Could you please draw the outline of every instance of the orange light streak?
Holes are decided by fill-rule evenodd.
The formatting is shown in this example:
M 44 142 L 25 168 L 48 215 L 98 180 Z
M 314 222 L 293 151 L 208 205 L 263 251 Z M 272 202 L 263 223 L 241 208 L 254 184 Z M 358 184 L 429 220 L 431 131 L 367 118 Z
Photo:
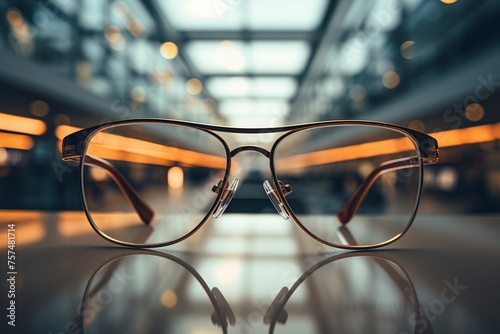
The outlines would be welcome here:
M 175 162 L 190 165 L 207 167 L 211 168 L 224 169 L 226 165 L 226 159 L 222 157 L 164 145 L 142 140 L 114 134 L 100 132 L 92 138 L 91 143 L 88 148 L 87 153 L 104 159 L 125 161 L 150 164 L 166 166 L 170 166 Z M 63 125 L 57 127 L 55 133 L 57 138 L 61 140 L 67 135 L 81 129 L 69 126 Z
M 0 132 L 0 147 L 7 148 L 25 150 L 29 150 L 33 147 L 34 143 L 32 138 L 26 135 L 14 134 Z
M 412 143 L 406 138 L 398 138 L 353 145 L 297 155 L 279 159 L 279 165 L 286 169 L 301 168 L 311 166 L 359 159 L 390 154 L 400 153 L 410 151 L 414 149 Z M 497 123 L 466 128 L 442 131 L 429 134 L 437 139 L 439 148 L 475 144 L 492 141 L 500 139 L 500 123 Z
M 0 113 L 0 130 L 4 130 L 9 131 L 16 132 L 33 135 L 40 135 L 44 134 L 46 130 L 46 126 L 44 122 L 40 120 L 24 117 L 11 115 L 9 114 Z
M 225 167 L 225 158 L 207 154 L 166 146 L 132 138 L 106 133 L 101 133 L 99 138 L 93 138 L 97 141 L 90 149 L 94 155 L 113 160 L 119 160 L 143 163 L 148 163 L 169 166 L 175 162 L 198 166 L 203 166 L 221 169 Z M 288 157 L 279 160 L 280 165 L 285 166 L 289 169 L 339 162 L 410 151 L 415 148 L 408 138 L 397 138 L 365 143 L 301 154 Z M 500 123 L 437 132 L 429 134 L 437 139 L 440 148 L 482 143 L 500 139 Z M 66 135 L 80 129 L 68 126 L 59 126 L 56 130 L 57 137 L 61 139 Z M 107 144 L 97 144 L 101 142 Z

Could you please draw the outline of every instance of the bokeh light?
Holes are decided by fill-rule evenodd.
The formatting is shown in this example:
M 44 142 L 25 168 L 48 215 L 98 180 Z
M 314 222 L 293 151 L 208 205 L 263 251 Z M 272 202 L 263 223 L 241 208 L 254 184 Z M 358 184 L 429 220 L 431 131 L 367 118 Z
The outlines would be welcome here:
M 178 48 L 176 44 L 172 42 L 166 42 L 162 44 L 160 48 L 160 52 L 163 57 L 168 60 L 174 59 L 178 54 Z

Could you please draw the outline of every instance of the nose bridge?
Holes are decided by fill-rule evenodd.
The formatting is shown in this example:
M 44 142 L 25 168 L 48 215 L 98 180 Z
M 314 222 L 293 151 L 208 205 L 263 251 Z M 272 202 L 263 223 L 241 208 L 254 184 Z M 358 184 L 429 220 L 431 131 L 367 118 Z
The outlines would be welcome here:
M 241 152 L 246 151 L 252 151 L 257 152 L 263 155 L 268 158 L 270 157 L 270 152 L 267 150 L 261 147 L 249 145 L 245 145 L 247 146 L 241 146 L 232 150 L 230 153 L 230 156 L 231 158 L 235 156 Z

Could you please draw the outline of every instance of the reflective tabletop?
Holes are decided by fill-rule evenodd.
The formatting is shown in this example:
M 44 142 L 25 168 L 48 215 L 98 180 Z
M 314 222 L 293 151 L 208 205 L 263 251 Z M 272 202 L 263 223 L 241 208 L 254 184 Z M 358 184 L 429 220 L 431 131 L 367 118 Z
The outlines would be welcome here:
M 297 226 L 275 214 L 228 214 L 209 222 L 192 237 L 178 244 L 154 250 L 130 249 L 113 245 L 100 238 L 91 228 L 82 212 L 0 211 L 1 245 L 4 264 L 2 333 L 188 333 L 193 334 L 228 333 L 497 333 L 500 322 L 497 312 L 500 292 L 497 287 L 500 271 L 499 216 L 419 216 L 411 230 L 396 243 L 375 251 L 346 251 L 320 245 L 302 232 Z

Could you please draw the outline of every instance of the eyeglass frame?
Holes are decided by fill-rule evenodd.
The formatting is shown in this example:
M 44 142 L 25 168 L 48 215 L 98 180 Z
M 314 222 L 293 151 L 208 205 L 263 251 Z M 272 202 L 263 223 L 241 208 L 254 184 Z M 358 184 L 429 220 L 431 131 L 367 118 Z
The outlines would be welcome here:
M 271 173 L 274 189 L 274 195 L 288 215 L 305 233 L 315 240 L 328 246 L 343 249 L 373 249 L 385 246 L 394 242 L 406 234 L 411 227 L 417 214 L 423 187 L 423 166 L 437 163 L 439 159 L 438 141 L 431 136 L 422 132 L 399 125 L 383 122 L 364 120 L 334 120 L 265 128 L 248 128 L 221 126 L 178 120 L 155 118 L 138 118 L 108 122 L 82 129 L 64 137 L 62 143 L 62 160 L 66 162 L 79 162 L 80 196 L 88 220 L 94 230 L 102 237 L 108 241 L 123 246 L 135 248 L 155 248 L 168 246 L 182 241 L 188 238 L 198 231 L 213 215 L 228 195 L 229 178 L 231 170 L 231 159 L 239 153 L 246 151 L 252 151 L 260 153 L 269 159 Z M 418 185 L 414 209 L 406 226 L 402 232 L 385 241 L 369 245 L 349 245 L 335 244 L 322 239 L 311 232 L 302 224 L 286 201 L 282 183 L 277 177 L 274 165 L 274 155 L 276 148 L 281 141 L 291 135 L 300 131 L 331 126 L 364 126 L 391 130 L 402 134 L 411 141 L 417 152 L 418 166 L 409 166 L 419 168 Z M 150 244 L 137 244 L 116 239 L 101 231 L 94 222 L 89 211 L 84 192 L 84 170 L 86 151 L 89 143 L 95 134 L 108 128 L 136 124 L 163 124 L 195 129 L 206 132 L 219 140 L 224 148 L 226 156 L 226 164 L 224 176 L 213 189 L 217 195 L 208 212 L 198 225 L 185 235 L 172 241 Z M 231 150 L 226 141 L 216 132 L 239 134 L 259 134 L 284 133 L 274 141 L 270 151 L 258 146 L 250 145 L 239 146 Z M 344 225 L 350 222 L 339 222 Z M 270 195 L 268 194 L 271 201 L 275 205 Z M 143 220 L 146 225 L 150 223 Z M 281 214 L 277 207 L 277 212 Z

